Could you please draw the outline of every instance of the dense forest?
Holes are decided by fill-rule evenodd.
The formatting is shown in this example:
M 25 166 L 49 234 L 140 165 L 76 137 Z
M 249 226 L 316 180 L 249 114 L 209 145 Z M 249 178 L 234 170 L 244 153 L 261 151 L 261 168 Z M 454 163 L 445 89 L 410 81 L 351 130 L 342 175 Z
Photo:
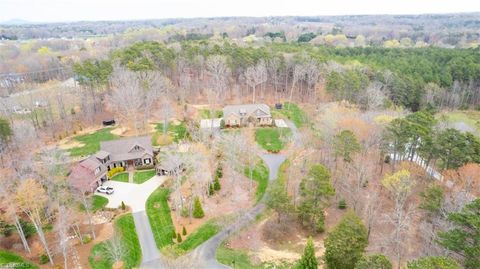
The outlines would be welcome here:
M 245 72 L 250 66 L 264 65 L 272 75 L 266 82 L 278 91 L 287 91 L 294 87 L 295 83 L 305 85 L 297 90 L 307 97 L 310 89 L 309 76 L 316 76 L 325 83 L 325 90 L 338 100 L 346 100 L 364 105 L 369 86 L 378 87 L 379 94 L 384 94 L 391 102 L 383 105 L 399 105 L 415 111 L 423 108 L 430 109 L 449 107 L 454 108 L 477 107 L 480 103 L 480 49 L 459 49 L 455 50 L 435 48 L 400 49 L 374 48 L 334 48 L 295 43 L 281 44 L 269 44 L 261 47 L 247 46 L 240 46 L 228 41 L 219 42 L 197 41 L 185 41 L 171 46 L 156 42 L 142 42 L 113 52 L 109 59 L 113 62 L 117 61 L 134 71 L 149 70 L 161 70 L 179 84 L 179 78 L 175 74 L 182 73 L 185 68 L 198 73 L 203 61 L 213 56 L 223 55 L 231 73 L 231 83 L 245 84 Z

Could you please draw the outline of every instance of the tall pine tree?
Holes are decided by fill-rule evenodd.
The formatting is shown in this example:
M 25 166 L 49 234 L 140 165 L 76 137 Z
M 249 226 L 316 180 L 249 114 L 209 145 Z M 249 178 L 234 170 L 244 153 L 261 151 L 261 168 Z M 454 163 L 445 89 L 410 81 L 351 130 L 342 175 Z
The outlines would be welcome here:
M 296 266 L 296 269 L 317 269 L 318 267 L 318 261 L 315 255 L 315 251 L 312 238 L 310 237 L 307 241 L 307 243 L 305 247 L 304 252 L 301 258 Z

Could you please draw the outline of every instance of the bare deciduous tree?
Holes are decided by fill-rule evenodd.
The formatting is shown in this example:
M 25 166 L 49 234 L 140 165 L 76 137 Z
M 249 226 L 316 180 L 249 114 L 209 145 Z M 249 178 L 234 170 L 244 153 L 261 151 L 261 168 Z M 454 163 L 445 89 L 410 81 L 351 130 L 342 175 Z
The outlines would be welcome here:
M 207 59 L 206 64 L 206 68 L 211 79 L 211 88 L 215 89 L 218 95 L 223 99 L 225 98 L 228 78 L 230 71 L 227 65 L 226 57 L 222 55 L 212 55 Z
M 139 114 L 144 103 L 145 96 L 139 79 L 137 74 L 124 68 L 117 67 L 112 75 L 111 82 L 112 92 L 108 97 L 108 104 L 111 109 L 116 112 L 117 115 L 138 133 L 139 127 L 139 120 L 140 116 Z
M 244 74 L 246 79 L 247 84 L 253 89 L 253 103 L 255 103 L 256 91 L 256 87 L 261 84 L 266 82 L 267 80 L 267 69 L 264 61 L 260 61 L 256 66 L 248 67 Z M 264 94 L 262 90 L 262 97 L 263 95 Z
M 39 239 L 42 244 L 51 264 L 53 265 L 53 261 L 51 252 L 48 245 L 42 226 L 42 213 L 46 206 L 48 202 L 48 197 L 43 187 L 37 180 L 30 178 L 31 179 L 26 179 L 20 182 L 16 192 L 15 201 L 18 206 L 28 217 L 34 226 L 37 232 Z

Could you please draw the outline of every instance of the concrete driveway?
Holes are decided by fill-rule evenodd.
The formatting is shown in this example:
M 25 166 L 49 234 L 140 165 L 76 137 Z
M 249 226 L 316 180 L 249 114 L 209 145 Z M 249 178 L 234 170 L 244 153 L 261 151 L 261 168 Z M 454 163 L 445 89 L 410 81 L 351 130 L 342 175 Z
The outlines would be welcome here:
M 110 200 L 109 201 L 106 207 L 113 208 L 117 208 L 121 205 L 122 201 L 127 205 L 131 207 L 135 225 L 142 253 L 142 261 L 141 268 L 149 268 L 148 264 L 154 262 L 159 266 L 161 266 L 161 257 L 156 245 L 145 208 L 146 201 L 152 192 L 156 190 L 166 179 L 168 177 L 156 175 L 147 181 L 141 184 L 127 183 L 124 182 L 110 181 L 104 183 L 105 186 L 109 186 L 114 188 L 114 193 L 110 195 L 97 193 L 98 195 L 106 197 Z
M 110 195 L 98 193 L 95 195 L 99 195 L 110 199 L 106 207 L 111 208 L 118 208 L 121 204 L 122 201 L 127 205 L 131 207 L 133 213 L 145 210 L 145 203 L 149 196 L 154 191 L 166 180 L 166 176 L 160 176 L 156 175 L 142 184 L 128 183 L 109 180 L 102 185 L 112 187 L 114 188 L 114 193 Z

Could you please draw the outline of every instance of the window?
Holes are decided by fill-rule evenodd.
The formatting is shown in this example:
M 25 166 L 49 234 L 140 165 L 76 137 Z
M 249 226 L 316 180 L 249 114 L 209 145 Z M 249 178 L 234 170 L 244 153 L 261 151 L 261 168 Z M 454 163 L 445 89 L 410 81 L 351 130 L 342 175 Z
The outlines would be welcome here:
M 150 164 L 151 163 L 151 159 L 149 158 L 145 159 L 144 160 L 144 164 Z
M 96 175 L 101 171 L 100 167 L 97 167 L 95 170 L 95 175 Z

